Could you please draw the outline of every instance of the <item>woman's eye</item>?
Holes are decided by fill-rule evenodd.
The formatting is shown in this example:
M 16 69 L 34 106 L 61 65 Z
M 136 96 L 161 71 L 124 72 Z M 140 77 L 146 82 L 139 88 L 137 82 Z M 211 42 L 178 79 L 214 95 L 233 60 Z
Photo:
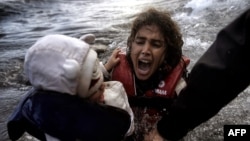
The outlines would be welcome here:
M 143 45 L 145 41 L 143 40 L 135 40 L 135 43 L 139 45 Z
M 163 46 L 160 44 L 153 44 L 152 46 L 156 48 L 161 48 Z
M 159 48 L 163 47 L 163 43 L 159 41 L 152 41 L 151 44 L 154 48 Z
M 136 44 L 143 45 L 144 43 L 144 41 L 136 41 Z

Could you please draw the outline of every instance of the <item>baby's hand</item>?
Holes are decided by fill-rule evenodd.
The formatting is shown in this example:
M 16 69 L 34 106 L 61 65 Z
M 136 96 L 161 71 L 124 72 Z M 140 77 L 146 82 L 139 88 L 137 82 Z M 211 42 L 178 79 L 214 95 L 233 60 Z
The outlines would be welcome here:
M 112 53 L 112 54 L 109 59 L 108 61 L 104 66 L 109 73 L 113 68 L 115 66 L 120 62 L 120 57 L 119 59 L 118 55 L 121 51 L 121 49 L 120 48 L 116 48 Z

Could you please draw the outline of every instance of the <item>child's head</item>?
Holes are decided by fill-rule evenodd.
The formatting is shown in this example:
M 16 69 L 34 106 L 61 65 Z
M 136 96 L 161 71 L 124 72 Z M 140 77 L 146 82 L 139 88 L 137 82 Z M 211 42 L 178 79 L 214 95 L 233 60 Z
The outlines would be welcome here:
M 24 68 L 25 73 L 28 78 L 30 82 L 35 88 L 43 90 L 49 90 L 74 95 L 78 95 L 84 98 L 90 97 L 93 93 L 97 92 L 100 88 L 103 82 L 103 75 L 100 69 L 99 65 L 99 61 L 97 57 L 97 53 L 89 47 L 89 45 L 83 40 L 63 35 L 48 35 L 41 38 L 30 48 L 28 50 L 25 57 Z

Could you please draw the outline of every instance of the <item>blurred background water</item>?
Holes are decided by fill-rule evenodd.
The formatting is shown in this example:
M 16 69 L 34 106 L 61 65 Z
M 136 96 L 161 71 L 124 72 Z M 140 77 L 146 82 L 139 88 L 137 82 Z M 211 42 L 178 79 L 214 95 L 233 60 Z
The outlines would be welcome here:
M 84 34 L 91 33 L 96 34 L 96 43 L 109 47 L 107 51 L 99 54 L 101 61 L 105 61 L 111 50 L 119 46 L 125 46 L 127 38 L 129 34 L 130 24 L 136 13 L 148 7 L 152 6 L 157 8 L 166 9 L 170 11 L 174 19 L 180 26 L 184 42 L 183 53 L 192 59 L 188 69 L 191 70 L 194 64 L 197 60 L 212 43 L 220 29 L 224 27 L 244 11 L 250 7 L 250 0 L 104 0 L 15 0 L 1 0 L 0 3 L 0 141 L 7 141 L 8 139 L 6 128 L 6 120 L 11 112 L 25 92 L 29 88 L 25 83 L 25 79 L 23 76 L 23 61 L 26 50 L 39 38 L 47 34 L 58 33 L 72 36 L 77 38 Z M 190 141 L 202 141 L 223 140 L 223 124 L 250 124 L 250 91 L 247 89 L 233 101 L 219 112 L 216 116 L 201 125 L 187 135 L 183 140 Z M 21 140 L 35 140 L 28 136 L 24 136 Z

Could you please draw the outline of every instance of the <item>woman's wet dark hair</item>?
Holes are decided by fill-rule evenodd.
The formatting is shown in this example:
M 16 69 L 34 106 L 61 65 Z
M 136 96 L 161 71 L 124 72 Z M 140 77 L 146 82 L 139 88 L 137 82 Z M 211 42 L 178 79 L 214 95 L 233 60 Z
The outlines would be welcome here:
M 165 73 L 167 69 L 167 73 L 173 69 L 179 62 L 181 60 L 182 54 L 182 50 L 183 42 L 179 27 L 176 22 L 173 21 L 169 12 L 165 11 L 159 11 L 153 8 L 149 8 L 149 9 L 137 15 L 137 16 L 132 25 L 130 36 L 128 37 L 127 44 L 127 58 L 130 64 L 132 64 L 131 58 L 130 56 L 131 52 L 130 51 L 132 46 L 132 42 L 133 42 L 137 33 L 140 29 L 142 27 L 146 25 L 155 25 L 159 28 L 162 33 L 164 37 L 166 50 L 165 53 L 165 58 L 159 69 L 164 70 Z

